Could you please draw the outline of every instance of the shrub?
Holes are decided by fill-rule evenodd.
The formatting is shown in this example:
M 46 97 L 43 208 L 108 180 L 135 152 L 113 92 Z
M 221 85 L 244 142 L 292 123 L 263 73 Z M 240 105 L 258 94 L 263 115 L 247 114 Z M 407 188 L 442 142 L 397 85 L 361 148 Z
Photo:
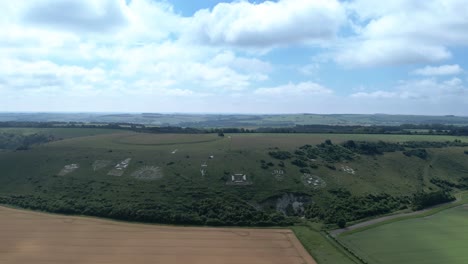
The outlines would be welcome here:
M 296 159 L 291 162 L 291 163 L 296 166 L 303 168 L 308 166 L 308 164 L 302 160 Z
M 299 156 L 304 156 L 307 154 L 305 152 L 298 150 L 297 150 L 293 153 Z
M 292 156 L 290 152 L 286 151 L 270 151 L 269 154 L 272 157 L 277 159 L 282 160 L 290 159 Z
M 444 191 L 438 191 L 436 192 L 426 193 L 422 192 L 415 194 L 413 198 L 413 205 L 414 209 L 418 210 L 422 209 L 439 204 L 452 201 L 456 199 L 449 193 Z
M 339 228 L 343 228 L 346 227 L 346 220 L 344 218 L 340 218 L 337 223 L 337 224 Z
M 392 152 L 404 150 L 403 146 L 397 143 L 392 143 L 380 141 L 376 142 L 356 141 L 350 140 L 345 142 L 342 146 L 350 150 L 360 154 L 367 155 L 380 155 L 384 153 L 385 152 Z
M 428 156 L 428 152 L 424 149 L 412 149 L 414 150 L 404 151 L 403 154 L 409 157 L 414 156 L 426 160 Z

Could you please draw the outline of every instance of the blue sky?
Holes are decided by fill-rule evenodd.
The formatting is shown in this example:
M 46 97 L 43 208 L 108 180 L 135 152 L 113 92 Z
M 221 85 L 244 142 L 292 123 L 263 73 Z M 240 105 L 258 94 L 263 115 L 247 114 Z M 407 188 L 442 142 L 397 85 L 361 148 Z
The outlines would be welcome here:
M 385 2 L 372 0 L 298 0 L 248 1 L 124 0 L 23 0 L 19 1 L 1 1 L 0 6 L 4 14 L 0 19 L 0 111 L 107 112 L 186 112 L 209 113 L 364 113 L 468 115 L 468 15 L 466 0 L 394 0 Z

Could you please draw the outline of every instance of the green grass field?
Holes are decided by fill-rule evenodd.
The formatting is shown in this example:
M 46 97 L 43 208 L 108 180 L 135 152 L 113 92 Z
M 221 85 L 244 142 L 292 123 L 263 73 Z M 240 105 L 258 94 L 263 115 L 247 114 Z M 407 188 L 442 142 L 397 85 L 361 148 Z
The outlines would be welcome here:
M 468 252 L 465 247 L 468 243 L 468 205 L 463 205 L 458 207 L 446 210 L 430 216 L 405 220 L 379 226 L 359 232 L 341 236 L 340 240 L 359 255 L 371 263 L 379 263 L 383 264 L 390 263 L 410 263 L 414 264 L 421 263 L 427 264 L 436 263 L 446 263 L 457 264 L 468 263 Z
M 4 132 L 5 133 L 12 133 L 26 135 L 31 134 L 38 133 L 55 136 L 57 138 L 61 138 L 66 139 L 70 138 L 88 136 L 92 136 L 104 134 L 113 134 L 119 132 L 125 132 L 113 129 L 89 128 L 0 128 L 0 133 Z
M 310 224 L 308 225 L 295 226 L 291 227 L 294 232 L 303 245 L 311 254 L 316 261 L 320 264 L 324 263 L 328 264 L 351 264 L 360 263 L 354 257 L 349 254 L 333 241 L 320 232 L 320 224 Z

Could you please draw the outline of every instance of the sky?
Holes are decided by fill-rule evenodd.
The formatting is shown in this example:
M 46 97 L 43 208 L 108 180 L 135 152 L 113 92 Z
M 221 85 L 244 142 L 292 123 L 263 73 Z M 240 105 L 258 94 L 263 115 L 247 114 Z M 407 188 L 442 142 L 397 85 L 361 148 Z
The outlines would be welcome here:
M 468 115 L 468 0 L 396 0 L 386 1 L 364 0 L 280 0 L 273 1 L 160 0 L 18 0 L 0 2 L 0 112 L 122 112 L 197 113 L 334 113 L 446 115 Z

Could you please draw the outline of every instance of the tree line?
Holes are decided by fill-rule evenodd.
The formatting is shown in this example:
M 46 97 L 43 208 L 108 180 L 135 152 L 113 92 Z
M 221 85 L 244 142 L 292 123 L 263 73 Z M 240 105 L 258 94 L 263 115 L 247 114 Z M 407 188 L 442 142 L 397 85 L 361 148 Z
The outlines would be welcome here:
M 279 128 L 267 127 L 263 127 L 252 129 L 234 127 L 216 128 L 199 128 L 179 126 L 150 126 L 142 124 L 128 123 L 110 123 L 104 124 L 71 122 L 38 122 L 16 121 L 8 121 L 6 122 L 0 122 L 0 127 L 18 127 L 41 128 L 52 128 L 56 127 L 67 128 L 93 128 L 130 130 L 138 132 L 155 133 L 182 133 L 189 134 L 212 133 L 326 133 L 349 134 L 403 134 L 407 135 L 416 134 L 445 135 L 464 136 L 468 136 L 468 126 L 459 126 L 439 124 L 407 124 L 396 126 L 374 126 L 350 125 L 346 126 L 334 125 L 299 125 Z

